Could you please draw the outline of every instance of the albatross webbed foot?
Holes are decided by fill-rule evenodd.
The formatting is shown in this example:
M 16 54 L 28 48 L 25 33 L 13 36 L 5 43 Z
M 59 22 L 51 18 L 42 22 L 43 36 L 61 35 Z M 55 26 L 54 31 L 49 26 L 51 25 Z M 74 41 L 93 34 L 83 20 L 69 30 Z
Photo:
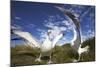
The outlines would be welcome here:
M 35 59 L 35 62 L 38 62 L 36 61 L 41 62 L 41 60 L 42 59 L 39 58 Z
M 50 59 L 47 63 L 48 64 L 52 64 L 53 63 Z

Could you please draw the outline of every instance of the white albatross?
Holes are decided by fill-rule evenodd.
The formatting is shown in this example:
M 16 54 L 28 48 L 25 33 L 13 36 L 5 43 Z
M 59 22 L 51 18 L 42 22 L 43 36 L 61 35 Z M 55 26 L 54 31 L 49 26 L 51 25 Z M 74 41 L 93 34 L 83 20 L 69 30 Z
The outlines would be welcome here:
M 36 38 L 35 38 L 28 32 L 21 31 L 17 30 L 13 30 L 12 28 L 12 32 L 11 30 L 12 34 L 16 35 L 22 39 L 25 39 L 23 40 L 27 41 L 28 45 L 34 48 L 35 47 L 40 48 L 40 52 L 41 50 L 39 58 L 38 58 L 34 61 L 38 61 L 41 62 L 41 58 L 42 56 L 46 56 L 50 57 L 49 62 L 48 60 L 48 64 L 52 63 L 51 58 L 52 50 L 55 46 L 58 41 L 63 37 L 63 34 L 61 33 L 52 40 L 54 41 L 51 41 L 49 35 L 50 35 L 50 31 L 49 33 L 48 31 L 45 39 L 41 45 L 40 43 L 36 41 Z
M 56 6 L 56 8 L 60 10 L 60 11 L 64 13 L 65 17 L 67 16 L 68 17 L 72 20 L 75 26 L 74 28 L 73 26 L 74 36 L 71 43 L 72 48 L 78 52 L 79 56 L 78 60 L 74 60 L 73 62 L 81 61 L 80 60 L 81 54 L 88 51 L 89 47 L 90 46 L 87 46 L 83 48 L 81 48 L 81 36 L 80 27 L 80 23 L 78 19 L 77 18 L 74 13 L 70 13 L 72 12 L 68 10 L 61 7 Z
M 77 60 L 75 59 L 74 58 L 73 62 L 77 62 L 80 61 L 81 57 L 81 54 L 85 52 L 88 52 L 89 50 L 88 51 L 89 47 L 90 46 L 87 46 L 83 48 L 81 48 L 82 44 L 81 45 L 81 41 L 80 37 L 81 39 L 80 34 L 77 30 L 77 29 L 74 28 L 73 31 L 74 29 L 74 37 L 71 43 L 72 48 L 77 51 L 79 56 Z
M 47 62 L 48 64 L 53 63 L 51 59 L 52 50 L 55 46 L 58 41 L 63 37 L 63 34 L 61 33 L 52 40 L 54 41 L 51 41 L 49 36 L 50 34 L 50 32 L 47 32 L 47 34 L 46 38 L 43 42 L 40 48 L 41 51 L 40 56 L 34 61 L 39 61 L 40 62 L 41 61 L 41 57 L 44 56 L 49 56 L 49 61 Z

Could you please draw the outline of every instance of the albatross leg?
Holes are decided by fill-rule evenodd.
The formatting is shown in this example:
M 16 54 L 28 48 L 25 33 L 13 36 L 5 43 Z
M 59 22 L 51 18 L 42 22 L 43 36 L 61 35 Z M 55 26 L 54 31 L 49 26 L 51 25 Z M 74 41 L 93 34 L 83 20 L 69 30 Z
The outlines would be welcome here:
M 50 58 L 48 62 L 46 63 L 48 64 L 52 64 L 53 63 L 51 59 L 51 55 L 50 53 Z
M 35 58 L 35 62 L 38 62 L 36 61 L 41 62 L 41 53 L 40 55 L 36 60 Z
M 78 59 L 74 59 L 71 61 L 75 63 L 80 61 L 81 57 L 80 53 Z
M 79 62 L 81 58 L 81 54 L 79 54 L 78 62 Z

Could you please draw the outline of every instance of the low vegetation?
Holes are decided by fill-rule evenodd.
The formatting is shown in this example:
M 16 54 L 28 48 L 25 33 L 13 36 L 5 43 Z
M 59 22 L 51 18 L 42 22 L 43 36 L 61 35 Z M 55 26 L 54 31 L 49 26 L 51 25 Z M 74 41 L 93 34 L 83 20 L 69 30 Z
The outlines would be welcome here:
M 36 65 L 47 64 L 45 63 L 49 60 L 44 60 L 41 62 L 35 62 L 35 59 L 38 57 L 40 53 L 40 49 L 36 48 L 33 49 L 32 47 L 28 46 L 27 47 L 23 45 L 18 45 L 14 47 L 11 47 L 11 65 L 12 67 L 17 66 L 21 66 L 25 65 L 23 66 L 30 65 Z M 55 47 L 52 51 L 52 60 L 54 64 L 63 63 L 71 63 L 73 59 L 78 59 L 78 53 L 74 50 L 71 48 L 70 44 L 65 44 L 62 46 L 55 46 Z M 89 52 L 83 53 L 81 56 L 81 58 L 80 62 L 95 61 L 95 37 L 94 37 L 92 38 L 91 38 L 87 40 L 82 43 L 82 48 L 88 45 L 90 48 L 89 47 Z

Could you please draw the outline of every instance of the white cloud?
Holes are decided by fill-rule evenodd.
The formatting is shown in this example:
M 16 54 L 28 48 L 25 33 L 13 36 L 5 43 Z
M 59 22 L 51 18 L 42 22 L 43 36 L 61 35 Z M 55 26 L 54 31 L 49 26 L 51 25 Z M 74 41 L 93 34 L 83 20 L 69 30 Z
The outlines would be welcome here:
M 22 27 L 19 25 L 15 24 L 10 27 L 13 29 L 20 29 L 21 31 Z
M 82 35 L 82 42 L 86 40 L 95 36 L 95 32 L 94 31 L 89 29 L 89 30 L 83 33 L 86 33 Z
M 44 41 L 44 40 L 46 36 L 48 31 L 52 32 L 51 33 L 50 36 L 51 40 L 52 40 L 61 33 L 65 31 L 68 32 L 66 31 L 72 30 L 73 26 L 73 23 L 71 19 L 67 18 L 66 20 L 62 18 L 61 20 L 57 21 L 53 18 L 59 19 L 60 17 L 58 14 L 57 17 L 53 16 L 51 16 L 47 19 L 49 20 L 44 20 L 45 24 L 44 22 L 44 26 L 48 28 L 48 30 L 37 29 L 38 32 L 39 30 L 40 36 L 41 40 L 40 38 L 41 42 Z M 67 42 L 68 40 L 65 38 L 64 38 L 60 40 L 60 44 L 63 44 Z M 63 20 L 62 21 L 62 19 L 63 19 Z
M 11 26 L 11 29 L 18 29 L 14 26 Z
M 94 37 L 95 35 L 94 31 L 90 30 L 88 30 L 87 33 L 89 36 L 90 37 Z
M 65 20 L 61 22 L 66 25 L 66 26 L 71 24 L 68 23 L 70 22 Z
M 16 16 L 15 19 L 17 20 L 21 20 L 21 18 Z
M 50 38 L 52 39 L 61 33 L 61 31 L 60 27 L 56 26 L 53 27 L 53 28 L 48 31 L 51 31 Z
M 44 24 L 45 27 L 50 28 L 48 29 L 52 33 L 50 34 L 51 39 L 52 39 L 64 31 L 69 31 L 69 30 L 72 30 L 73 27 L 73 23 L 71 19 L 67 18 L 67 19 L 63 19 L 63 18 L 59 22 L 55 20 L 54 19 L 56 16 L 51 16 L 48 18 L 48 20 L 44 20 L 46 22 Z M 60 19 L 60 16 L 59 15 L 57 15 L 57 19 Z M 62 20 L 63 19 L 63 20 Z
M 85 35 L 80 36 L 82 37 L 82 40 L 81 41 L 83 42 L 89 38 Z
M 47 34 L 45 30 L 41 29 L 37 29 L 37 31 L 38 31 L 40 35 L 40 39 L 39 39 L 41 43 L 43 42 Z
M 88 8 L 90 9 L 86 9 L 88 10 L 84 12 L 80 17 L 81 17 L 81 21 L 84 19 L 82 19 L 85 15 L 86 17 L 86 14 L 93 8 Z
M 60 27 L 61 32 L 62 31 L 66 31 L 68 29 L 65 27 Z
M 43 25 L 47 27 L 49 28 L 52 28 L 56 25 L 53 23 L 49 22 Z
M 56 44 L 59 45 L 63 45 L 70 42 L 68 40 L 66 37 L 64 37 Z
M 35 27 L 35 25 L 33 24 L 29 24 L 30 27 Z

